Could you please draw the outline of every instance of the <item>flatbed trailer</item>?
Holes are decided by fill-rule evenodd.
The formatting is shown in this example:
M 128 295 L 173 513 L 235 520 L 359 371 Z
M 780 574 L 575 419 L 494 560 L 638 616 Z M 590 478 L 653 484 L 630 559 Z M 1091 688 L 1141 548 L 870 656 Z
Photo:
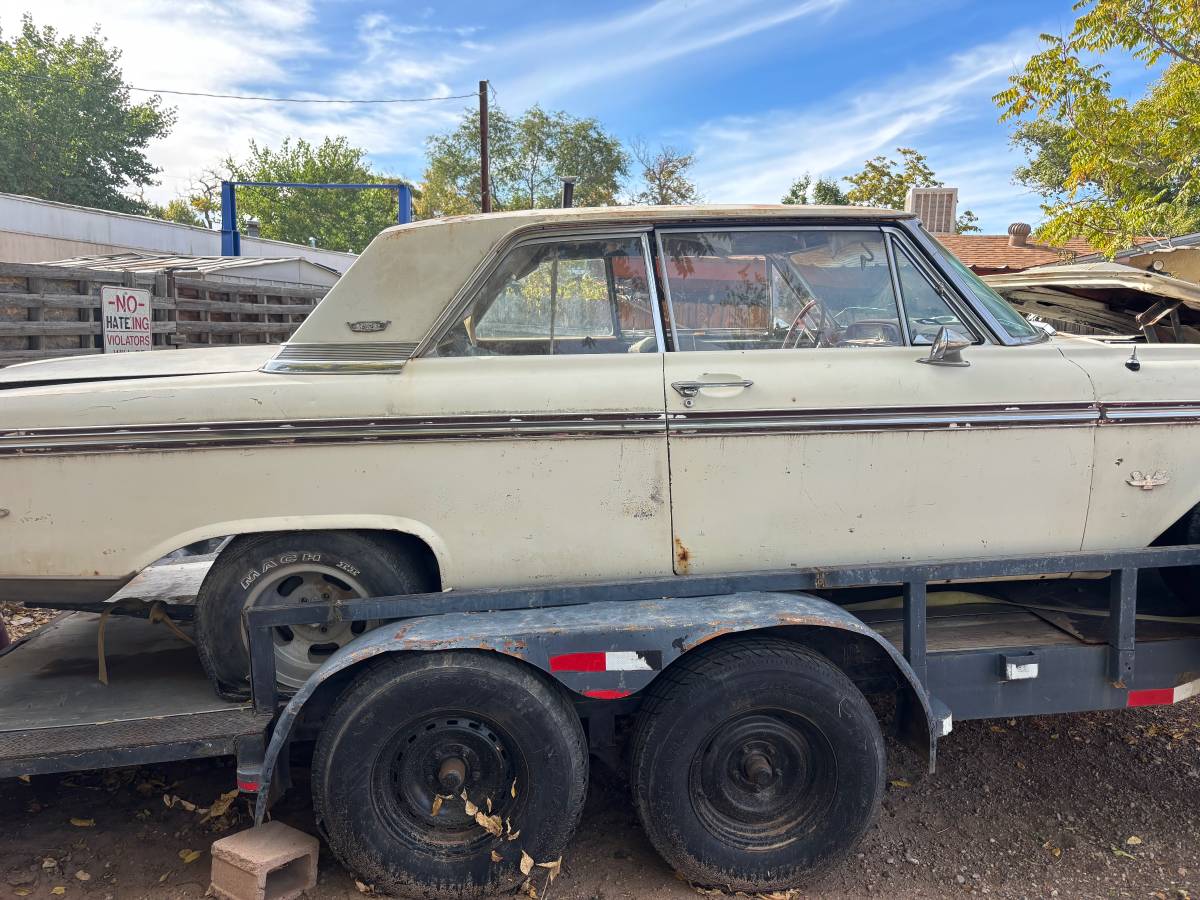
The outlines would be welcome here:
M 536 674 L 534 687 L 568 702 L 573 724 L 592 754 L 620 765 L 621 720 L 634 723 L 634 766 L 645 766 L 654 719 L 709 667 L 742 651 L 760 654 L 766 667 L 793 645 L 800 665 L 821 665 L 863 694 L 895 693 L 897 730 L 935 766 L 937 742 L 959 720 L 1132 707 L 1177 702 L 1200 689 L 1200 620 L 1159 614 L 1166 594 L 1158 568 L 1200 565 L 1200 545 L 1131 550 L 661 578 L 516 589 L 458 591 L 246 610 L 252 677 L 248 700 L 218 699 L 190 647 L 168 629 L 142 619 L 108 616 L 102 645 L 109 683 L 97 681 L 99 614 L 71 612 L 0 654 L 0 778 L 231 754 L 238 758 L 238 786 L 256 795 L 256 823 L 264 821 L 270 802 L 289 786 L 289 746 L 315 739 L 314 782 L 326 786 L 347 775 L 333 731 L 351 733 L 356 722 L 379 713 L 352 709 L 357 694 L 418 675 L 411 661 L 483 662 L 500 672 Z M 453 827 L 473 829 L 466 792 L 492 746 L 507 760 L 500 738 L 470 743 L 504 717 L 457 698 L 426 730 L 441 739 L 421 803 L 433 798 L 432 815 L 457 803 Z M 337 651 L 294 695 L 281 698 L 276 682 L 273 636 L 279 629 L 341 621 L 383 623 Z M 820 755 L 797 744 L 796 732 L 764 740 L 742 734 L 731 784 L 741 779 L 751 800 L 782 790 L 791 754 L 803 757 L 807 791 L 821 793 Z M 651 838 L 672 864 L 692 880 L 762 889 L 818 868 L 833 851 L 766 880 L 741 863 L 752 829 L 727 836 L 733 857 L 717 864 L 666 849 L 655 833 L 655 819 L 669 812 L 641 796 L 639 810 Z M 435 884 L 485 890 L 511 881 L 507 861 L 483 869 L 445 853 L 398 887 Z M 314 789 L 318 822 L 341 859 L 358 872 L 371 866 L 340 842 L 338 831 L 366 825 L 342 822 Z M 529 837 L 543 855 L 567 840 L 579 810 L 542 814 L 554 834 Z M 182 583 L 203 573 L 193 567 L 155 575 L 178 603 Z M 526 815 L 524 830 L 536 832 L 538 811 L 521 797 L 514 777 L 510 806 Z M 404 795 L 405 757 L 401 747 L 387 790 Z M 512 828 L 493 836 L 486 815 L 480 833 L 505 850 Z M 369 795 L 378 786 L 360 778 L 350 787 Z M 393 702 L 382 722 L 406 715 Z M 407 738 L 414 749 L 431 740 L 420 733 Z M 710 870 L 742 876 L 714 882 Z M 709 831 L 727 834 L 719 821 Z

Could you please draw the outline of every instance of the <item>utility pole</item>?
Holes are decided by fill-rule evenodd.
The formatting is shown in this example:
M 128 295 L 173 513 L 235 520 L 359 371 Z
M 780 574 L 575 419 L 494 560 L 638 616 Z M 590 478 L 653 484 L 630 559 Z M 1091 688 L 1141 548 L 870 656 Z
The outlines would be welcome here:
M 488 117 L 488 80 L 480 80 L 479 85 L 480 146 L 481 186 L 481 211 L 489 214 L 492 210 L 490 187 L 489 136 Z

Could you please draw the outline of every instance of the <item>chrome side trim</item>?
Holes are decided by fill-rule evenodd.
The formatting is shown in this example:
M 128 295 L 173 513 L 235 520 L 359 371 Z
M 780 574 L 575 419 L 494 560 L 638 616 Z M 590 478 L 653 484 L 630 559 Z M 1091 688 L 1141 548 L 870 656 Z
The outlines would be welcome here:
M 473 441 L 486 439 L 636 437 L 665 435 L 665 415 L 660 413 L 630 414 L 599 413 L 572 415 L 531 415 L 385 418 L 141 425 L 111 428 L 55 429 L 32 429 L 0 433 L 0 456 L 203 449 L 207 448 L 342 443 L 370 441 Z
M 901 430 L 946 430 L 959 429 L 1093 426 L 1099 422 L 1102 410 L 1095 404 L 1036 405 L 950 408 L 923 407 L 883 409 L 763 411 L 727 413 L 671 413 L 668 422 L 669 434 L 679 437 L 740 434 L 775 434 Z
M 1200 420 L 1200 403 L 1133 402 L 1104 404 L 1104 424 L 1122 424 L 1168 422 L 1190 422 Z
M 363 342 L 359 343 L 316 343 L 300 344 L 284 343 L 273 357 L 264 364 L 261 371 L 281 373 L 312 372 L 329 373 L 399 371 L 412 356 L 417 346 L 416 342 Z

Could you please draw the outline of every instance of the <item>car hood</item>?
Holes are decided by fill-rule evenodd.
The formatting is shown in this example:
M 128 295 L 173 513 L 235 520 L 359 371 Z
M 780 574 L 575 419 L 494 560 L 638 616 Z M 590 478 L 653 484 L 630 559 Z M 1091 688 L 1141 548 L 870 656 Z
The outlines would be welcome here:
M 42 385 L 244 372 L 257 370 L 278 351 L 278 345 L 255 345 L 206 349 L 187 349 L 66 357 L 16 364 L 0 370 L 0 389 Z

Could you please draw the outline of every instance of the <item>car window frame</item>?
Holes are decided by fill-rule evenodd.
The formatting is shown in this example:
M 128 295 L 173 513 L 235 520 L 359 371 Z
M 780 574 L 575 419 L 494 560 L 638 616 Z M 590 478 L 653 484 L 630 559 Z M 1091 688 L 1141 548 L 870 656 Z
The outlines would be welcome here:
M 657 353 L 664 353 L 666 346 L 656 264 L 649 238 L 653 228 L 648 225 L 635 227 L 566 229 L 534 234 L 515 234 L 497 244 L 475 270 L 447 305 L 414 351 L 412 358 L 447 358 L 434 356 L 433 351 L 450 330 L 460 324 L 468 309 L 494 273 L 509 259 L 510 255 L 530 245 L 627 238 L 639 238 L 647 279 L 647 287 L 653 316 Z M 545 358 L 570 358 L 581 354 L 557 354 Z M 466 358 L 501 358 L 497 357 L 461 357 Z M 621 356 L 616 353 L 602 355 Z
M 934 288 L 959 319 L 971 339 L 973 345 L 985 344 L 987 331 L 981 322 L 972 305 L 961 297 L 955 287 L 948 283 L 915 246 L 905 239 L 902 231 L 884 226 L 883 230 L 893 282 L 893 290 L 897 297 L 903 321 L 906 341 L 909 346 L 929 346 L 911 344 L 911 337 L 908 333 L 908 318 L 896 257 L 897 252 L 902 253 Z
M 897 275 L 890 252 L 887 248 L 887 227 L 878 222 L 865 221 L 851 224 L 821 225 L 787 223 L 754 225 L 711 222 L 654 228 L 654 246 L 658 261 L 667 259 L 663 246 L 663 235 L 709 232 L 806 231 L 828 232 L 833 231 L 877 232 L 886 250 L 889 279 L 902 326 L 906 321 L 903 316 L 902 299 L 897 288 Z M 669 352 L 696 352 L 679 350 L 678 335 L 673 304 L 670 294 L 670 280 L 664 263 L 658 273 L 662 283 L 660 292 L 667 322 L 670 347 Z M 900 327 L 902 347 L 910 347 L 909 339 L 905 327 Z M 762 348 L 754 350 L 721 351 L 715 350 L 711 352 L 777 352 L 777 349 Z M 807 350 L 839 348 L 795 348 Z

